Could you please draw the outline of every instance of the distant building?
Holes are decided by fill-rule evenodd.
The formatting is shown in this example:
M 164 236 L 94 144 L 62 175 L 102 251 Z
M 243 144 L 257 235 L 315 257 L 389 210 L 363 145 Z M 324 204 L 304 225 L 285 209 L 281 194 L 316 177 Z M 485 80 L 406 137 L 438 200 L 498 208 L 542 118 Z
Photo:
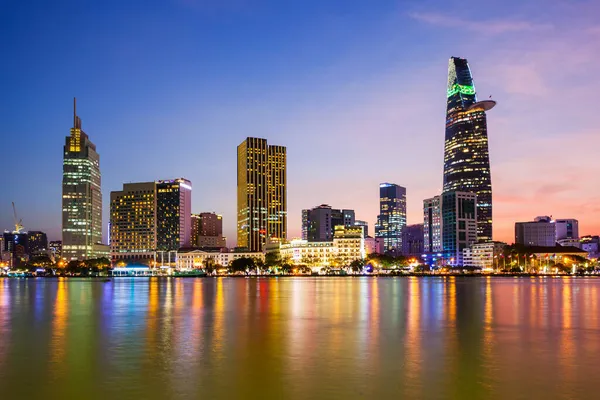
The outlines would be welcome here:
M 596 259 L 600 257 L 600 237 L 596 235 L 592 236 L 584 236 L 580 238 L 580 244 L 579 248 L 582 250 L 587 252 L 589 258 L 596 258 Z
M 5 257 L 9 263 L 9 266 L 18 266 L 28 261 L 29 257 L 29 251 L 28 234 L 25 232 L 15 232 L 5 231 L 3 234 L 3 253 L 7 255 Z
M 156 213 L 157 235 L 157 243 L 156 247 L 158 251 L 172 251 L 177 250 L 182 247 L 189 247 L 191 243 L 191 202 L 192 186 L 190 181 L 183 178 L 178 178 L 180 179 L 156 181 Z
M 74 99 L 74 114 L 73 126 L 70 131 L 70 136 L 66 137 L 63 155 L 62 204 L 62 231 L 63 257 L 67 260 L 82 260 L 98 258 L 102 256 L 103 248 L 101 244 L 102 238 L 102 204 L 101 179 L 99 162 L 100 158 L 94 145 L 81 127 L 81 120 L 77 115 Z
M 515 243 L 527 246 L 533 246 L 554 247 L 556 244 L 556 224 L 554 224 L 548 216 L 534 218 L 536 219 L 531 222 L 519 222 L 515 223 Z
M 365 251 L 366 255 L 377 253 L 375 254 L 383 254 L 384 252 L 384 243 L 383 238 L 375 238 L 368 236 L 369 237 L 365 237 L 364 241 L 365 245 Z
M 448 191 L 439 196 L 424 200 L 424 253 L 436 254 L 438 257 L 433 257 L 427 262 L 437 261 L 433 258 L 440 260 L 445 264 L 462 266 L 463 250 L 477 241 L 477 228 L 476 197 L 475 193 Z
M 256 260 L 264 261 L 264 253 L 260 252 L 249 252 L 229 251 L 225 252 L 221 251 L 210 251 L 199 249 L 185 249 L 177 252 L 176 267 L 180 269 L 201 269 L 207 267 L 207 261 L 210 259 L 214 266 L 227 268 L 232 261 L 241 258 L 252 258 Z
M 574 219 L 555 219 L 554 222 L 556 226 L 556 241 L 567 239 L 579 239 L 578 220 Z
M 180 179 L 138 183 L 128 183 L 123 185 L 123 190 L 111 192 L 110 211 L 110 251 L 113 262 L 123 261 L 130 263 L 154 264 L 158 259 L 165 260 L 164 253 L 175 252 L 181 247 L 189 247 L 191 234 L 191 182 L 181 177 Z M 166 258 L 171 261 L 170 253 Z M 161 252 L 159 257 L 156 252 Z
M 62 241 L 50 241 L 48 246 L 49 248 L 50 257 L 54 260 L 56 261 L 62 257 Z
M 302 240 L 308 240 L 308 233 L 310 225 L 310 209 L 303 209 L 302 212 L 302 231 L 301 236 Z
M 355 222 L 355 214 L 354 210 L 342 209 L 332 209 L 330 205 L 323 204 L 312 209 L 303 211 L 303 223 L 307 223 L 303 228 L 303 233 L 306 232 L 306 240 L 313 242 L 329 241 L 333 240 L 334 231 L 336 226 L 342 226 L 347 227 L 354 226 Z
M 37 256 L 48 255 L 48 242 L 46 233 L 39 231 L 27 231 L 28 237 L 28 252 L 30 256 Z
M 392 183 L 383 183 L 379 185 L 380 203 L 380 212 L 377 218 L 377 223 L 375 227 L 375 237 L 384 238 L 384 244 L 385 252 L 394 255 L 399 255 L 402 249 L 402 237 L 401 233 L 403 228 L 406 224 L 406 188 Z
M 476 268 L 485 270 L 496 269 L 500 268 L 499 260 L 502 255 L 504 250 L 507 245 L 501 242 L 483 242 L 481 243 L 473 243 L 470 247 L 463 250 L 463 266 L 472 268 Z
M 416 258 L 420 260 L 422 255 L 424 251 L 424 224 L 414 224 L 405 226 L 402 231 L 402 254 L 407 257 Z
M 278 251 L 282 259 L 288 259 L 295 264 L 304 264 L 308 266 L 318 268 L 328 266 L 346 266 L 356 259 L 362 259 L 366 256 L 364 239 L 362 235 L 362 228 L 358 227 L 345 227 L 338 225 L 335 229 L 333 240 L 329 241 L 316 242 L 312 242 L 304 240 L 293 240 L 288 243 L 282 243 L 271 245 L 267 248 L 267 252 Z
M 366 221 L 360 220 L 355 220 L 354 225 L 355 226 L 359 226 L 363 227 L 363 233 L 365 238 L 369 236 L 368 224 Z
M 205 247 L 226 248 L 226 240 L 223 236 L 222 221 L 222 216 L 211 212 L 205 212 L 192 215 L 192 222 L 191 247 Z
M 285 146 L 268 145 L 266 139 L 248 137 L 237 147 L 237 209 L 238 213 L 237 234 L 237 246 L 256 252 L 262 251 L 268 239 L 286 240 L 287 234 L 287 201 L 286 150 Z

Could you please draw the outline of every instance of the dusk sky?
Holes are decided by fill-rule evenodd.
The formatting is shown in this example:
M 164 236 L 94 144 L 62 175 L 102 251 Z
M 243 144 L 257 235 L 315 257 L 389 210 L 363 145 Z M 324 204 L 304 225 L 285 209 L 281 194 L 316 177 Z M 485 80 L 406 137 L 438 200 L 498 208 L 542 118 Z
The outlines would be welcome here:
M 214 211 L 224 216 L 224 228 L 230 247 L 236 242 L 236 146 L 248 136 L 268 138 L 269 143 L 288 146 L 288 238 L 300 236 L 301 210 L 325 203 L 337 208 L 354 208 L 358 219 L 368 220 L 371 234 L 378 211 L 378 183 L 391 182 L 407 187 L 408 224 L 422 223 L 422 200 L 441 192 L 448 57 L 456 56 L 468 58 L 480 100 L 492 96 L 499 104 L 487 114 L 494 204 L 494 240 L 514 242 L 514 222 L 530 220 L 539 215 L 579 219 L 581 234 L 600 234 L 600 162 L 597 155 L 600 147 L 600 1 L 509 0 L 483 2 L 479 0 L 335 1 L 168 0 L 162 1 L 65 1 L 55 2 L 4 0 L 0 5 L 1 60 L 0 123 L 3 184 L 0 193 L 0 229 L 13 229 L 11 201 L 15 202 L 26 229 L 47 231 L 50 239 L 60 239 L 61 214 L 62 147 L 72 125 L 72 100 L 76 95 L 83 128 L 96 145 L 101 158 L 105 237 L 110 191 L 121 189 L 123 183 L 185 177 L 193 181 L 193 212 Z

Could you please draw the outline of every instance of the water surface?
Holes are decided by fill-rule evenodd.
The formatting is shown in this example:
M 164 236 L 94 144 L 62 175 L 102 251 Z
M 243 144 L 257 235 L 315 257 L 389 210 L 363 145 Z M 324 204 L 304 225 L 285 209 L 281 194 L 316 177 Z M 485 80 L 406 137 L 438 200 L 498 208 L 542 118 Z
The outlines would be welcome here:
M 563 278 L 316 278 L 178 278 L 119 278 L 106 283 L 97 280 L 53 279 L 0 280 L 0 398 L 5 399 L 105 399 L 128 398 L 151 399 L 192 398 L 217 399 L 249 398 L 272 399 L 572 399 L 597 398 L 600 369 L 600 279 Z

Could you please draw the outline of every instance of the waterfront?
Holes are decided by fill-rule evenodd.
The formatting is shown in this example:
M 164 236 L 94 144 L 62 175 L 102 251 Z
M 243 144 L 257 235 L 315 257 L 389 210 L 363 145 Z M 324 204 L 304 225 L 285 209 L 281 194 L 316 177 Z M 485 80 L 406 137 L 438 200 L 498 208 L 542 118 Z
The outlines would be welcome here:
M 491 278 L 430 277 L 420 278 L 304 278 L 216 278 L 194 279 L 151 278 L 123 278 L 105 282 L 99 280 L 38 278 L 21 280 L 0 279 L 0 392 L 5 399 L 100 398 L 261 398 L 265 399 L 344 398 L 467 398 L 471 399 L 540 398 L 552 399 L 589 398 L 596 390 L 594 377 L 600 372 L 600 280 L 579 277 Z

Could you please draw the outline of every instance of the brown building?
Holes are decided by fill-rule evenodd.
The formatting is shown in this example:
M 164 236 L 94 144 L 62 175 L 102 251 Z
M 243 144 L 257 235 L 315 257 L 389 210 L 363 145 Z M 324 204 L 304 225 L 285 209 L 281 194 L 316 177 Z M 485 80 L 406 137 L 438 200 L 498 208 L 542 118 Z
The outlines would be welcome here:
M 226 247 L 226 240 L 223 236 L 222 223 L 222 216 L 215 213 L 207 212 L 192 215 L 192 247 Z

